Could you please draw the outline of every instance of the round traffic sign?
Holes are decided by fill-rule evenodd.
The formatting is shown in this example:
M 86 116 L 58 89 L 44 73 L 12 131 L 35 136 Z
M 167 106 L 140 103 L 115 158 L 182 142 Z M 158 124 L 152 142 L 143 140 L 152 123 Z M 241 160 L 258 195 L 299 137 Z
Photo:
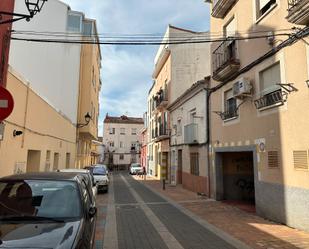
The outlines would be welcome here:
M 5 88 L 1 86 L 0 87 L 0 121 L 2 121 L 8 117 L 12 112 L 14 107 L 14 101 L 12 96 L 10 92 Z

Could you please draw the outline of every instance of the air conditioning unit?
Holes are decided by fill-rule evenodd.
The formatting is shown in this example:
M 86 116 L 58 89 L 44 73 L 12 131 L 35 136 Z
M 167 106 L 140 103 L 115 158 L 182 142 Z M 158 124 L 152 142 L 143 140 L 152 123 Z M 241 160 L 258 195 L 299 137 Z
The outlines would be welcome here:
M 236 97 L 241 97 L 249 95 L 251 95 L 252 85 L 250 84 L 250 80 L 245 78 L 240 78 L 235 84 L 234 82 L 233 89 L 233 96 Z

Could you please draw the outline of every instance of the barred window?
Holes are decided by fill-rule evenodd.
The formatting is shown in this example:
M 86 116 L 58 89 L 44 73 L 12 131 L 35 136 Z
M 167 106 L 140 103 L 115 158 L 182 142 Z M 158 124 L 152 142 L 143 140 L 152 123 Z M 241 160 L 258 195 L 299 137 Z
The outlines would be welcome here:
M 190 153 L 190 173 L 193 175 L 199 176 L 199 153 L 193 152 L 195 153 Z

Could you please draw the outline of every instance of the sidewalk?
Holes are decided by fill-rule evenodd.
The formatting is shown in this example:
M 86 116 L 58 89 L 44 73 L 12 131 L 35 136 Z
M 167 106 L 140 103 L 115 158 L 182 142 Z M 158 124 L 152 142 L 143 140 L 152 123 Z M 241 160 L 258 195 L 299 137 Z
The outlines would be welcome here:
M 309 249 L 309 233 L 290 228 L 286 226 L 274 223 L 264 219 L 252 213 L 252 210 L 244 211 L 237 207 L 228 204 L 207 199 L 206 197 L 198 196 L 196 193 L 183 189 L 181 185 L 175 186 L 166 185 L 166 191 L 162 190 L 162 183 L 159 181 L 147 176 L 147 180 L 143 180 L 143 178 L 138 176 L 133 177 L 150 187 L 155 191 L 171 199 L 211 224 L 241 241 L 253 248 L 260 249 Z

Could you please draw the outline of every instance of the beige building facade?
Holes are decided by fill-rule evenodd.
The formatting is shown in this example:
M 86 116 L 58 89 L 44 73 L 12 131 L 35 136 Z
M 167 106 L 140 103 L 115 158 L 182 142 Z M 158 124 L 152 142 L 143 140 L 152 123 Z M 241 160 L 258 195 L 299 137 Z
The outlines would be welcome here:
M 101 87 L 100 71 L 101 67 L 101 51 L 99 45 L 83 44 L 81 50 L 81 61 L 79 87 L 78 115 L 77 134 L 77 153 L 76 168 L 82 168 L 93 164 L 92 155 L 96 152 L 91 150 L 92 141 L 98 139 L 98 123 L 100 106 L 99 105 L 99 98 Z M 84 27 L 88 27 L 87 31 L 91 37 L 83 39 L 98 40 L 96 24 L 95 20 L 88 19 L 84 19 L 83 22 Z M 86 125 L 85 115 L 89 114 L 91 118 L 90 122 Z
M 9 118 L 4 121 L 5 128 L 3 140 L 0 143 L 0 175 L 2 176 L 19 173 L 42 171 L 52 171 L 57 169 L 70 168 L 75 163 L 76 143 L 76 127 L 65 117 L 39 95 L 31 88 L 31 83 L 27 81 L 10 67 L 7 80 L 7 88 L 12 94 L 15 101 L 15 108 Z
M 195 41 L 209 36 L 209 32 L 196 32 L 169 25 L 164 36 L 163 41 L 171 41 L 172 43 L 167 45 L 161 45 L 158 50 L 154 63 L 154 69 L 153 76 L 154 82 L 148 94 L 148 146 L 149 174 L 157 177 L 161 179 L 161 170 L 163 166 L 166 177 L 171 184 L 176 184 L 178 179 L 182 174 L 182 169 L 178 169 L 176 163 L 180 155 L 179 163 L 182 159 L 187 160 L 188 155 L 175 154 L 174 148 L 171 155 L 171 145 L 176 146 L 171 138 L 174 131 L 173 126 L 177 117 L 174 117 L 173 124 L 171 122 L 171 114 L 167 107 L 179 101 L 180 97 L 187 92 L 195 82 L 210 74 L 209 56 L 210 52 L 210 45 L 205 43 L 200 43 Z M 184 172 L 188 173 L 188 183 L 185 187 L 191 189 L 196 189 L 188 171 L 189 165 L 185 164 L 186 167 Z M 182 40 L 188 44 L 177 45 L 173 43 L 173 39 Z M 206 169 L 206 160 L 201 164 L 201 168 Z M 204 108 L 206 103 L 200 103 Z M 179 179 L 179 183 L 183 181 Z
M 259 215 L 300 229 L 309 230 L 308 206 L 309 192 L 309 168 L 308 163 L 309 137 L 306 129 L 309 125 L 309 116 L 308 107 L 309 101 L 308 74 L 308 39 L 304 37 L 308 31 L 305 27 L 297 25 L 308 25 L 308 16 L 309 8 L 305 7 L 308 1 L 258 0 L 217 0 L 212 3 L 211 32 L 219 32 L 228 39 L 224 42 L 212 44 L 212 68 L 210 129 L 211 188 L 212 197 L 219 200 L 243 201 L 254 204 Z M 283 29 L 287 33 L 296 33 L 299 37 L 284 35 L 279 35 Z M 257 35 L 262 37 L 258 39 L 249 38 Z M 239 40 L 234 37 L 242 37 L 246 39 Z M 296 25 L 298 29 L 291 30 Z

